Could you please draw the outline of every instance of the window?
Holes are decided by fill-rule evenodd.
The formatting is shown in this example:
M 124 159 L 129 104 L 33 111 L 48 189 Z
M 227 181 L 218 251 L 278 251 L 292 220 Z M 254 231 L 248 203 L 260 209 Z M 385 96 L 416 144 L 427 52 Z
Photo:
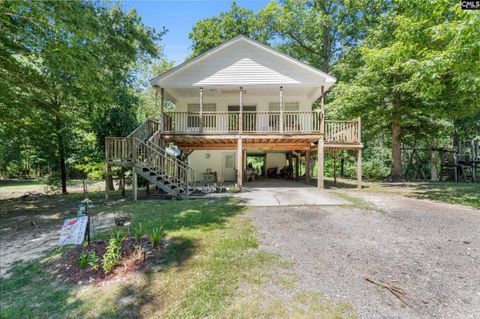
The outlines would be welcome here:
M 199 115 L 195 114 L 188 114 L 187 121 L 187 127 L 192 128 L 198 128 L 200 125 L 200 119 Z M 216 127 L 216 114 L 211 114 L 207 116 L 204 115 L 204 127 Z M 200 104 L 198 103 L 187 104 L 187 113 L 200 113 Z M 216 112 L 216 104 L 212 103 L 203 104 L 203 112 Z
M 299 103 L 297 102 L 290 102 L 288 103 L 284 103 L 284 111 L 298 111 L 299 109 Z M 269 111 L 280 111 L 280 103 L 278 102 L 273 102 L 269 103 Z

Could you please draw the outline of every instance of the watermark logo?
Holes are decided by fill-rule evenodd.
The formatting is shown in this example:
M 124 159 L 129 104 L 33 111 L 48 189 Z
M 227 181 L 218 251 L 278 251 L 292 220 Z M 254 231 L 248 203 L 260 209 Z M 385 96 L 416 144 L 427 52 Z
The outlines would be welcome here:
M 480 0 L 462 0 L 461 3 L 462 9 L 465 10 L 480 10 Z

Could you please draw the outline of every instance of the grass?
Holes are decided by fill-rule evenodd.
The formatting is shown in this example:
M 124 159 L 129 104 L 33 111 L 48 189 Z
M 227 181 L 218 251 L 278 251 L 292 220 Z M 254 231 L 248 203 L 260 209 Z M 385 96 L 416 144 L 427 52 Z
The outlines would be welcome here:
M 53 278 L 48 267 L 51 261 L 59 257 L 61 251 L 54 251 L 47 257 L 15 265 L 9 278 L 0 279 L 1 293 L 0 300 L 1 318 L 75 318 L 79 317 L 94 318 L 234 318 L 271 317 L 285 318 L 293 316 L 308 318 L 313 317 L 332 318 L 355 317 L 350 306 L 342 304 L 336 304 L 314 293 L 300 290 L 297 286 L 297 278 L 289 269 L 290 265 L 277 256 L 258 249 L 258 236 L 254 228 L 242 213 L 244 208 L 233 199 L 217 200 L 171 201 L 127 201 L 122 209 L 128 212 L 132 217 L 130 232 L 141 223 L 147 229 L 161 226 L 167 236 L 166 251 L 162 258 L 156 261 L 156 269 L 145 272 L 139 272 L 99 285 L 88 284 L 72 285 Z M 65 196 L 60 195 L 38 201 L 30 213 L 50 210 L 77 204 L 81 194 L 72 194 Z M 89 194 L 95 202 L 101 202 L 102 193 Z M 97 204 L 96 210 L 104 210 L 104 206 Z M 10 208 L 14 209 L 14 200 L 10 200 Z M 99 234 L 106 238 L 108 233 Z
M 480 183 L 454 182 L 402 182 L 394 183 L 365 181 L 363 184 L 362 192 L 384 193 L 401 195 L 414 198 L 435 200 L 453 204 L 459 204 L 473 207 L 480 208 Z M 330 178 L 327 181 L 327 187 L 334 187 L 340 189 L 350 189 L 356 192 L 356 181 L 345 179 L 339 179 L 335 186 Z M 358 205 L 363 204 L 353 199 L 344 198 Z

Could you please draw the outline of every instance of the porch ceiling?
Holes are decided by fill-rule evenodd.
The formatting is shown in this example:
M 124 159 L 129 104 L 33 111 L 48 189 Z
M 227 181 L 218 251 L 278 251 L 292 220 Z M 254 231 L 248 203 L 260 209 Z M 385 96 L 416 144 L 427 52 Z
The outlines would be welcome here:
M 261 135 L 242 135 L 243 148 L 253 150 L 279 150 L 283 151 L 300 150 L 304 150 L 311 149 L 313 145 L 322 135 L 301 135 L 289 136 Z M 236 150 L 237 147 L 238 135 L 210 136 L 204 136 L 186 135 L 180 136 L 165 136 L 166 142 L 169 143 L 174 143 L 184 150 Z

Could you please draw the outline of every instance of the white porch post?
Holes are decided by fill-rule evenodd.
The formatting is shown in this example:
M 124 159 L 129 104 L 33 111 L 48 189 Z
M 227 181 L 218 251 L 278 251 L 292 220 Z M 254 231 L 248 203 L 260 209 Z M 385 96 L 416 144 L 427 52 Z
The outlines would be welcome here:
M 239 133 L 242 133 L 243 129 L 243 87 L 240 87 L 239 105 Z
M 203 122 L 203 88 L 200 88 L 200 92 L 199 109 L 199 131 L 202 132 L 203 132 L 204 123 Z
M 321 97 L 320 102 L 321 106 L 320 115 L 320 132 L 323 134 L 325 134 L 325 121 L 324 102 L 324 87 L 322 84 L 321 89 Z
M 238 187 L 241 191 L 242 188 L 243 182 L 243 143 L 242 138 L 240 135 L 237 140 L 237 183 Z
M 318 146 L 318 169 L 317 186 L 320 190 L 324 188 L 324 142 L 323 137 L 322 135 L 319 139 Z
M 362 187 L 362 148 L 358 149 L 358 152 L 357 157 L 358 155 L 357 162 L 357 187 L 361 189 Z
M 283 93 L 283 86 L 281 86 L 280 89 L 280 103 L 279 107 L 280 111 L 280 132 L 283 133 L 284 131 L 284 113 L 283 115 L 284 110 Z
M 134 201 L 137 201 L 138 195 L 138 177 L 134 167 L 133 180 L 133 189 Z
M 164 130 L 164 115 L 165 99 L 164 88 L 162 87 L 160 88 L 161 98 L 161 104 L 160 121 L 160 128 L 163 133 Z

